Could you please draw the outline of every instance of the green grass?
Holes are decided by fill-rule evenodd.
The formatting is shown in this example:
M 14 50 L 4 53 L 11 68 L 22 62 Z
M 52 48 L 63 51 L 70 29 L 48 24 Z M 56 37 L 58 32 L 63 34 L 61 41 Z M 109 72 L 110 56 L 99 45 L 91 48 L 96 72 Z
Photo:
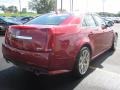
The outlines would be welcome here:
M 13 16 L 37 16 L 39 14 L 29 12 L 27 13 L 8 13 L 0 14 L 0 16 L 4 16 L 8 17 Z

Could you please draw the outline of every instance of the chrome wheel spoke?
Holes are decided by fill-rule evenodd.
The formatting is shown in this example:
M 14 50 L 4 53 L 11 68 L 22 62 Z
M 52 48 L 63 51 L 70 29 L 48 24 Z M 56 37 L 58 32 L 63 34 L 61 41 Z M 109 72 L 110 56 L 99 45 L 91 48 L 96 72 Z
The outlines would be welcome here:
M 80 73 L 83 73 L 83 69 L 84 69 L 83 63 L 81 66 Z
M 114 45 L 115 48 L 117 45 L 117 38 L 115 38 Z
M 117 44 L 117 38 L 118 40 L 117 35 L 114 40 L 114 48 L 116 48 Z
M 79 70 L 80 74 L 83 74 L 81 75 L 85 74 L 88 68 L 89 64 L 90 55 L 88 50 L 86 50 L 82 51 L 82 52 L 79 59 Z

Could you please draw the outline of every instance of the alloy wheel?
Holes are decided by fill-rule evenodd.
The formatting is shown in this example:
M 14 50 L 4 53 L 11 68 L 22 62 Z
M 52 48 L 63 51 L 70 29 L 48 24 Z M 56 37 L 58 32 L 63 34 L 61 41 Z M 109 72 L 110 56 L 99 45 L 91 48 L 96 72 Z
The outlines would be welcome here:
M 85 47 L 86 49 L 83 48 L 83 51 L 82 49 L 80 54 L 79 61 L 79 66 L 78 64 L 79 68 L 79 72 L 82 76 L 83 75 L 87 72 L 89 66 L 90 58 L 90 54 L 89 50 Z

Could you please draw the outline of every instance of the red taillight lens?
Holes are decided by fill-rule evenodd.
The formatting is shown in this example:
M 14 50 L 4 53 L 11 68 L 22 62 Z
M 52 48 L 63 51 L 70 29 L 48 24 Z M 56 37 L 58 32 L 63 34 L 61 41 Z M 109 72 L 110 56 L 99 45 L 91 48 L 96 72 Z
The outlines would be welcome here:
M 10 44 L 9 37 L 10 39 L 10 34 L 8 29 L 7 28 L 5 35 L 5 44 Z
M 8 38 L 6 33 L 5 36 L 5 44 L 8 44 Z
M 48 46 L 47 47 L 48 51 L 53 51 L 55 45 L 54 42 L 54 35 L 51 29 L 50 31 L 49 29 L 48 34 Z

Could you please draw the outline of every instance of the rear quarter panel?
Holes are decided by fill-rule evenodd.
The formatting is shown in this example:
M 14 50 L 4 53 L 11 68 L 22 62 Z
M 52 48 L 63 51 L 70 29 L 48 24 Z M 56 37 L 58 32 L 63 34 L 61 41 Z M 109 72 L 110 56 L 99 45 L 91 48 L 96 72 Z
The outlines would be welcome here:
M 54 57 L 55 59 L 51 61 L 51 66 L 54 66 L 59 68 L 59 66 L 62 66 L 63 70 L 65 68 L 72 69 L 74 65 L 76 58 L 77 55 L 81 47 L 85 44 L 89 44 L 90 42 L 88 38 L 88 34 L 86 34 L 83 32 L 78 24 L 74 24 L 76 25 L 68 25 L 60 26 L 55 28 L 54 43 L 54 50 L 53 48 L 55 55 L 54 53 L 55 57 Z

